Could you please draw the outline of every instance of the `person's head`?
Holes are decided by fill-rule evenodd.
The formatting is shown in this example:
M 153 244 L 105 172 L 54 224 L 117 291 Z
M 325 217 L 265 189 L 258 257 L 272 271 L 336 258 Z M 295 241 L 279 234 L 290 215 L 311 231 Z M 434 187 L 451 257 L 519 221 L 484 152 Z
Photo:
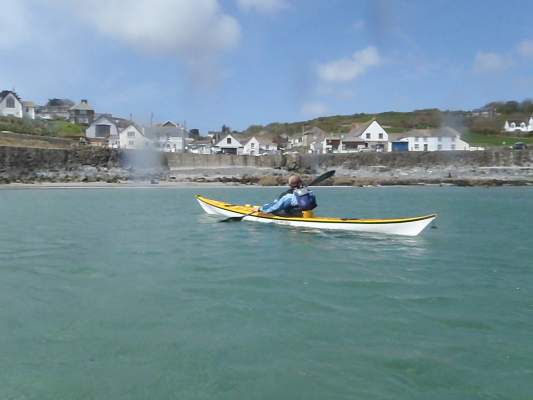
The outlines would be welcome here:
M 302 186 L 302 181 L 299 175 L 291 175 L 288 180 L 288 185 L 292 188 L 298 188 Z

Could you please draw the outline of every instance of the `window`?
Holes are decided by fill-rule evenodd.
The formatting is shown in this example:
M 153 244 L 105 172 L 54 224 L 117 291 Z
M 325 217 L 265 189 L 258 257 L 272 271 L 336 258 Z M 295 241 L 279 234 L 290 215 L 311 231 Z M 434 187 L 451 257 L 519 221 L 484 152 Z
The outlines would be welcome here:
M 378 139 L 383 139 L 383 133 L 379 133 L 378 137 L 380 138 Z
M 99 138 L 108 137 L 110 134 L 110 125 L 96 125 L 95 130 L 95 137 Z
M 415 137 L 415 142 L 418 142 L 419 141 L 419 137 Z
M 255 143 L 252 142 L 250 145 L 251 149 L 254 149 L 255 147 Z
M 419 148 L 419 144 L 415 144 L 414 147 L 417 151 Z
M 451 150 L 455 150 L 456 148 L 455 144 L 452 144 L 451 146 Z
M 366 139 L 370 139 L 371 138 L 371 134 L 370 133 L 366 133 Z
M 6 108 L 15 108 L 15 102 L 12 96 L 11 96 L 6 99 Z
M 135 136 L 135 132 L 133 131 L 129 131 L 128 134 L 128 138 L 134 138 Z
M 439 136 L 438 138 L 438 142 L 442 142 L 442 137 Z
M 438 150 L 442 150 L 442 145 L 440 144 L 438 144 Z
M 135 144 L 134 140 L 129 140 L 128 143 L 129 145 L 133 146 Z
M 426 137 L 424 137 L 424 142 L 427 142 L 428 138 Z
M 226 140 L 227 145 L 228 144 L 231 144 L 231 139 L 229 136 Z

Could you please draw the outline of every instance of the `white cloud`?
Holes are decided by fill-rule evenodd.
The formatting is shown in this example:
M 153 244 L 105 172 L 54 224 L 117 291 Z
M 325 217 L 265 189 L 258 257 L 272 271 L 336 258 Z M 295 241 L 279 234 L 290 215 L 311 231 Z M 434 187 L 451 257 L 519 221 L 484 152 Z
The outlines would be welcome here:
M 322 116 L 328 111 L 327 107 L 325 104 L 318 102 L 311 102 L 303 105 L 301 110 L 304 115 L 311 118 Z
M 251 10 L 263 13 L 274 13 L 288 7 L 288 0 L 237 0 L 238 5 L 245 10 Z
M 525 57 L 533 57 L 533 40 L 525 40 L 518 44 L 517 49 L 519 54 Z
M 381 62 L 381 58 L 376 47 L 370 46 L 362 50 L 355 52 L 351 57 L 332 61 L 318 66 L 318 75 L 323 81 L 330 82 L 350 82 L 366 72 L 371 67 L 378 66 Z
M 502 71 L 507 68 L 509 64 L 504 56 L 497 53 L 491 52 L 477 52 L 474 62 L 474 72 L 485 73 L 498 72 Z
M 11 49 L 28 39 L 29 25 L 30 25 L 28 20 L 29 14 L 25 4 L 21 1 L 7 1 L 0 6 L 2 8 L 2 12 L 0 12 L 0 49 Z
M 232 17 L 223 13 L 217 0 L 130 0 L 126 3 L 120 0 L 94 0 L 90 2 L 83 0 L 54 0 L 58 3 L 72 7 L 79 17 L 104 34 L 122 41 L 133 48 L 150 53 L 177 55 L 185 58 L 190 57 L 196 60 L 212 57 L 219 52 L 233 47 L 238 42 L 240 35 L 240 27 L 237 21 Z

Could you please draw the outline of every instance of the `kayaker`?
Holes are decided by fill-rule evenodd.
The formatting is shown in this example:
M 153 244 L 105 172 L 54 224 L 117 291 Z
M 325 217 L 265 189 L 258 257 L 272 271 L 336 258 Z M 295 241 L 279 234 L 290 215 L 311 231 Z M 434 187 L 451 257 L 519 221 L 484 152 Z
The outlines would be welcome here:
M 302 178 L 298 175 L 291 175 L 288 180 L 289 189 L 274 201 L 259 207 L 259 211 L 266 213 L 270 213 L 282 216 L 301 216 L 303 211 L 314 209 L 317 206 L 314 194 L 305 187 L 303 185 Z

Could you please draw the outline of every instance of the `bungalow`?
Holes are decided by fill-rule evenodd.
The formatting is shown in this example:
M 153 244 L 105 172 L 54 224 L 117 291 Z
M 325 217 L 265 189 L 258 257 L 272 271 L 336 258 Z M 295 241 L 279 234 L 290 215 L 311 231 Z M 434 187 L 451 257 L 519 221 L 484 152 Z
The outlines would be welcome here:
M 395 143 L 402 142 L 407 142 L 408 151 L 442 151 L 465 150 L 469 150 L 470 146 L 460 138 L 460 133 L 456 130 L 450 127 L 441 127 L 443 128 L 429 129 L 414 129 L 399 135 L 400 137 L 390 143 L 389 151 L 394 151 Z
M 95 113 L 93 108 L 91 107 L 86 99 L 82 99 L 77 105 L 72 106 L 69 110 L 69 119 L 72 123 L 85 125 L 89 125 L 93 122 Z
M 243 145 L 230 134 L 225 135 L 219 142 L 215 144 L 214 148 L 216 153 L 227 154 L 241 154 L 243 147 Z
M 136 125 L 132 121 L 128 126 L 120 131 L 119 136 L 119 149 L 144 149 L 150 147 L 153 142 L 144 136 L 143 130 Z
M 386 149 L 388 141 L 389 141 L 388 134 L 376 120 L 373 120 L 368 123 L 360 126 L 353 126 L 346 136 L 341 137 L 341 143 L 339 147 L 339 152 L 343 153 L 366 150 L 377 151 L 383 151 Z
M 322 145 L 322 153 L 336 153 L 339 151 L 339 147 L 341 143 L 341 138 L 332 136 L 333 137 L 328 137 L 323 140 Z
M 13 91 L 5 90 L 0 93 L 0 116 L 10 116 L 19 118 L 23 118 L 23 107 L 20 97 Z
M 503 131 L 507 133 L 528 133 L 533 132 L 533 117 L 530 117 L 528 121 L 518 120 L 505 121 Z
M 244 144 L 242 152 L 243 155 L 252 155 L 256 156 L 264 154 L 275 154 L 278 150 L 277 144 L 275 144 L 272 140 L 262 137 L 256 138 L 255 136 L 251 138 Z

